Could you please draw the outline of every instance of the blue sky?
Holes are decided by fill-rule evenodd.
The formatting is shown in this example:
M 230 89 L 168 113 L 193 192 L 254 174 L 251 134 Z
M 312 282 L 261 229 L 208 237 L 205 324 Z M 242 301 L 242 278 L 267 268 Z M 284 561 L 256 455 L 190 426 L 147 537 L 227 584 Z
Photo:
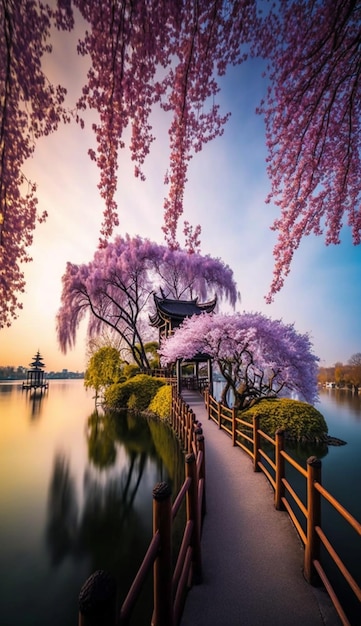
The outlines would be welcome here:
M 269 188 L 265 161 L 266 155 L 263 119 L 254 113 L 265 90 L 260 64 L 254 62 L 242 67 L 234 68 L 223 81 L 219 101 L 224 111 L 233 112 L 223 136 L 208 144 L 190 163 L 183 219 L 202 226 L 202 252 L 223 259 L 233 270 L 242 297 L 238 310 L 259 311 L 294 325 L 299 332 L 309 332 L 321 365 L 331 365 L 338 361 L 346 363 L 352 354 L 361 351 L 360 315 L 361 311 L 361 247 L 352 246 L 350 231 L 344 227 L 341 245 L 326 247 L 322 237 L 309 237 L 304 240 L 295 255 L 290 274 L 282 290 L 268 306 L 264 299 L 272 279 L 273 261 L 272 252 L 277 236 L 269 229 L 278 211 L 264 202 Z M 87 155 L 87 148 L 94 146 L 93 133 L 69 126 L 40 141 L 33 159 L 27 164 L 26 174 L 38 183 L 39 208 L 49 210 L 48 222 L 37 228 L 32 249 L 33 262 L 25 267 L 27 285 L 23 310 L 11 328 L 0 330 L 0 365 L 27 365 L 39 348 L 49 369 L 83 370 L 85 366 L 85 326 L 81 327 L 76 349 L 63 356 L 58 349 L 55 331 L 55 315 L 60 305 L 61 279 L 67 261 L 82 263 L 90 261 L 97 245 L 99 229 L 102 219 L 102 205 L 97 189 L 98 171 Z M 120 213 L 119 233 L 138 234 L 162 243 L 163 198 L 166 192 L 163 181 L 167 163 L 167 122 L 162 114 L 154 113 L 154 127 L 157 138 L 145 168 L 147 180 L 144 184 L 134 179 L 128 153 L 120 156 L 117 199 Z M 54 55 L 48 63 L 48 72 L 67 83 L 73 99 L 84 72 L 84 60 L 72 57 L 75 41 L 74 36 L 64 35 L 55 41 Z

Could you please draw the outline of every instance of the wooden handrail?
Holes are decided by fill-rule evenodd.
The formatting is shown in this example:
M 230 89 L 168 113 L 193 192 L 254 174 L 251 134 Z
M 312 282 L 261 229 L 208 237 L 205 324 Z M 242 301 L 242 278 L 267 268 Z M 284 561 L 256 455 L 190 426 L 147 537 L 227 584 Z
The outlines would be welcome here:
M 205 443 L 201 428 L 193 413 L 182 399 L 177 395 L 175 386 L 172 386 L 172 399 L 171 426 L 178 436 L 182 446 L 187 452 L 185 459 L 185 479 L 172 505 L 170 487 L 165 483 L 158 483 L 153 490 L 153 536 L 145 556 L 126 597 L 118 612 L 116 608 L 116 583 L 114 578 L 101 570 L 93 573 L 84 584 L 79 595 L 79 626 L 127 626 L 144 584 L 153 569 L 153 613 L 150 626 L 178 626 L 181 618 L 187 589 L 190 584 L 201 583 L 202 577 L 201 532 L 202 520 L 206 510 L 205 497 Z M 172 534 L 174 521 L 184 501 L 186 510 L 186 522 L 174 572 L 172 570 Z
M 135 605 L 145 582 L 150 572 L 160 548 L 160 535 L 158 531 L 153 536 L 145 556 L 127 595 L 122 605 L 120 612 L 120 624 L 126 624 L 130 618 Z
M 312 584 L 318 584 L 320 579 L 328 593 L 343 626 L 349 626 L 349 622 L 338 598 L 321 563 L 320 548 L 321 543 L 326 549 L 333 562 L 337 567 L 342 576 L 361 604 L 361 589 L 359 585 L 351 575 L 327 538 L 321 526 L 321 496 L 328 502 L 359 536 L 361 536 L 361 524 L 321 485 L 321 461 L 315 457 L 310 457 L 307 461 L 307 471 L 284 450 L 284 440 L 282 432 L 277 432 L 275 439 L 260 430 L 257 418 L 254 419 L 253 426 L 233 413 L 232 429 L 228 427 L 230 409 L 219 403 L 205 389 L 204 394 L 205 404 L 209 419 L 217 423 L 218 427 L 232 436 L 232 444 L 239 447 L 251 457 L 255 471 L 262 470 L 274 489 L 276 509 L 283 509 L 287 511 L 305 547 L 304 558 L 304 574 L 307 581 Z M 302 502 L 285 477 L 285 466 L 286 462 L 294 467 L 307 481 L 307 503 Z M 285 495 L 286 491 L 294 504 L 306 520 L 306 532 L 305 532 Z M 275 452 L 275 463 L 271 458 L 261 447 L 262 440 L 274 446 Z M 247 429 L 247 433 L 242 431 L 242 426 Z M 262 462 L 261 458 L 266 460 L 267 466 Z

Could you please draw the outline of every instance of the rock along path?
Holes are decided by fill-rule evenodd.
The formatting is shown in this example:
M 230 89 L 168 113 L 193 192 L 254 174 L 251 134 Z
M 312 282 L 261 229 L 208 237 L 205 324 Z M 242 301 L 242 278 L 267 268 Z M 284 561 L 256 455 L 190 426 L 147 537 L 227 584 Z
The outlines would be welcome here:
M 202 396 L 196 391 L 182 390 L 182 397 L 189 405 L 202 425 L 205 441 L 206 479 L 206 497 L 207 511 L 203 522 L 202 541 L 203 582 L 190 590 L 187 596 L 181 626 L 340 626 L 340 621 L 325 591 L 311 587 L 303 577 L 303 547 L 296 531 L 287 513 L 274 508 L 272 488 L 262 472 L 254 472 L 251 460 L 246 453 L 232 445 L 231 438 L 212 421 L 208 419 Z

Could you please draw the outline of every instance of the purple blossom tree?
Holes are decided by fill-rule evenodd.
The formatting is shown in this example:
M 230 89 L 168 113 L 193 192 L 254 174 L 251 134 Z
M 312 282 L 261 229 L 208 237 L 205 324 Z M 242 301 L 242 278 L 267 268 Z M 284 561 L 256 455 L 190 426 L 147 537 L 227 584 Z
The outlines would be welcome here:
M 75 344 L 78 327 L 85 316 L 89 313 L 88 334 L 90 338 L 100 333 L 105 325 L 120 335 L 131 359 L 141 368 L 149 368 L 149 363 L 145 342 L 151 340 L 151 330 L 147 316 L 153 304 L 152 294 L 161 288 L 168 297 L 176 299 L 198 296 L 204 300 L 216 292 L 218 299 L 226 298 L 234 307 L 238 296 L 232 270 L 220 260 L 194 253 L 178 250 L 171 251 L 168 247 L 159 245 L 141 237 L 117 236 L 114 241 L 96 252 L 92 261 L 88 264 L 78 265 L 68 263 L 63 279 L 61 306 L 57 316 L 57 333 L 60 346 L 64 353 Z
M 311 351 L 312 346 L 308 334 L 299 334 L 291 324 L 287 325 L 280 320 L 273 320 L 259 313 L 238 313 L 233 315 L 217 314 L 203 314 L 186 319 L 173 335 L 164 340 L 160 348 L 161 362 L 165 365 L 173 364 L 178 359 L 190 360 L 198 354 L 207 354 L 217 365 L 226 382 L 222 395 L 222 402 L 226 405 L 229 389 L 233 392 L 234 406 L 240 410 L 248 408 L 258 400 L 271 397 L 296 395 L 302 400 L 313 403 L 317 400 L 317 366 L 318 358 Z

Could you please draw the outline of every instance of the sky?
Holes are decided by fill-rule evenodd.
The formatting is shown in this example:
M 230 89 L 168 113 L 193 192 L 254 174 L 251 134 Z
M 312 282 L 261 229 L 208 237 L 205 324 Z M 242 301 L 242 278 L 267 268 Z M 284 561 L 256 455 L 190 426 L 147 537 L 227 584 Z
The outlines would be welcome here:
M 232 268 L 242 298 L 236 310 L 259 312 L 295 325 L 296 331 L 310 334 L 314 353 L 319 357 L 321 366 L 330 366 L 337 362 L 346 363 L 353 354 L 361 351 L 361 246 L 352 246 L 350 230 L 344 226 L 341 245 L 325 247 L 324 238 L 311 236 L 304 239 L 296 253 L 284 287 L 271 304 L 266 304 L 265 298 L 272 280 L 273 262 L 272 252 L 277 236 L 270 229 L 278 209 L 264 202 L 270 187 L 267 176 L 264 120 L 254 112 L 266 90 L 260 63 L 250 62 L 240 67 L 233 68 L 222 82 L 218 100 L 224 112 L 232 112 L 223 135 L 206 145 L 190 163 L 182 220 L 202 227 L 201 252 L 221 259 Z M 23 309 L 10 328 L 0 330 L 0 365 L 27 366 L 38 349 L 42 355 L 48 371 L 60 370 L 83 371 L 86 366 L 86 322 L 80 327 L 75 348 L 65 355 L 60 352 L 56 336 L 56 314 L 60 306 L 61 280 L 67 261 L 86 264 L 92 259 L 98 243 L 103 207 L 97 187 L 99 176 L 95 165 L 87 155 L 88 148 L 95 146 L 88 115 L 85 132 L 75 125 L 62 126 L 56 133 L 39 141 L 34 157 L 24 167 L 27 176 L 38 184 L 39 213 L 47 209 L 49 216 L 45 224 L 37 225 L 31 250 L 33 262 L 25 265 L 26 292 L 23 296 Z M 163 183 L 169 151 L 167 137 L 169 118 L 163 113 L 155 112 L 153 118 L 156 140 L 144 168 L 148 180 L 144 182 L 135 179 L 127 150 L 120 155 L 117 198 L 120 224 L 115 234 L 139 235 L 163 244 L 162 223 L 166 188 Z M 54 52 L 46 61 L 46 71 L 51 80 L 62 82 L 69 88 L 69 104 L 76 102 L 86 69 L 86 62 L 75 55 L 76 37 L 74 33 L 54 36 Z

